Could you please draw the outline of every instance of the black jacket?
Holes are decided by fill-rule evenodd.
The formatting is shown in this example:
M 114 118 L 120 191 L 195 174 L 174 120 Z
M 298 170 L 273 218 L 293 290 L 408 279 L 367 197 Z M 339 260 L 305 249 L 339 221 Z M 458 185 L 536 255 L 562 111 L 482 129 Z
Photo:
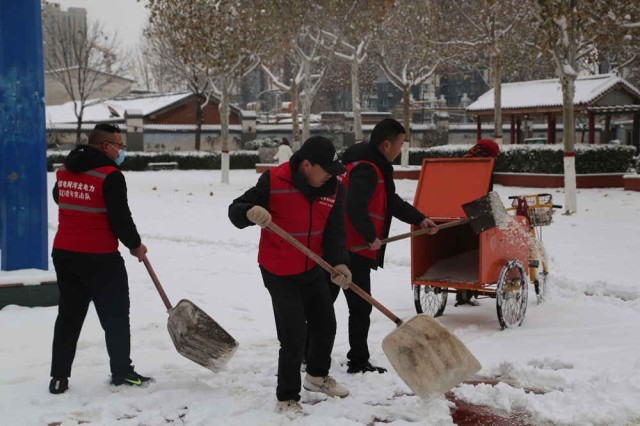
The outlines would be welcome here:
M 110 227 L 117 237 L 127 248 L 132 249 L 138 248 L 141 244 L 141 239 L 134 222 L 128 204 L 126 182 L 123 174 L 119 170 L 109 174 L 104 180 L 102 189 Z M 85 172 L 99 167 L 108 166 L 118 167 L 114 161 L 100 151 L 87 145 L 80 145 L 70 152 L 64 162 L 64 167 L 71 172 Z M 58 189 L 56 184 L 53 189 L 53 200 L 58 204 Z
M 332 265 L 343 264 L 349 264 L 349 256 L 346 245 L 344 218 L 344 203 L 345 193 L 344 188 L 335 177 L 331 179 L 320 188 L 311 187 L 298 172 L 298 167 L 301 161 L 296 152 L 289 161 L 294 186 L 312 203 L 316 198 L 331 195 L 335 192 L 337 184 L 338 188 L 335 204 L 327 220 L 323 236 L 323 258 Z M 246 213 L 253 205 L 258 205 L 268 209 L 270 189 L 270 171 L 266 171 L 260 177 L 256 185 L 234 200 L 229 207 L 228 214 L 231 221 L 235 226 L 241 229 L 254 224 L 246 218 Z
M 348 148 L 343 155 L 342 162 L 346 165 L 355 161 L 365 160 L 376 164 L 383 174 L 385 185 L 387 203 L 385 221 L 381 239 L 388 237 L 392 216 L 404 222 L 415 225 L 419 224 L 425 217 L 417 209 L 397 195 L 393 178 L 393 166 L 377 149 L 372 143 L 358 143 Z M 377 184 L 377 176 L 373 167 L 363 162 L 352 169 L 349 176 L 349 188 L 346 199 L 346 212 L 351 223 L 359 234 L 363 236 L 367 242 L 373 242 L 376 237 L 375 228 L 368 211 L 368 205 Z M 380 249 L 376 260 L 371 262 L 371 268 L 383 267 L 385 251 L 386 246 L 384 244 Z

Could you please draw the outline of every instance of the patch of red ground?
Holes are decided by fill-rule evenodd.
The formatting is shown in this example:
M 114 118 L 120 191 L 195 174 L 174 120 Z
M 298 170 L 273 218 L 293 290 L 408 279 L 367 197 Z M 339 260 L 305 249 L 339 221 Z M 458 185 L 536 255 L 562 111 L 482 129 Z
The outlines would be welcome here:
M 507 413 L 485 406 L 468 403 L 457 398 L 451 391 L 444 395 L 448 400 L 454 403 L 455 407 L 451 408 L 451 413 L 454 423 L 459 426 L 527 426 L 533 424 L 524 412 L 517 412 Z M 492 386 L 496 386 L 501 381 L 494 379 L 484 379 L 464 382 L 473 385 L 484 384 Z M 524 392 L 530 393 L 541 394 L 545 392 L 538 389 L 528 388 L 523 388 Z

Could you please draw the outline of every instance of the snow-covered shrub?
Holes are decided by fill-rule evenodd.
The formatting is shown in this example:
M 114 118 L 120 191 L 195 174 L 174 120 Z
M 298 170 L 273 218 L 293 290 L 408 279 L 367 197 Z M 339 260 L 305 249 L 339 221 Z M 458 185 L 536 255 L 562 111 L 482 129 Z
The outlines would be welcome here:
M 244 147 L 245 150 L 257 150 L 260 148 L 268 148 L 277 147 L 280 143 L 280 139 L 270 138 L 263 138 L 261 139 L 257 139 L 250 141 L 245 142 Z

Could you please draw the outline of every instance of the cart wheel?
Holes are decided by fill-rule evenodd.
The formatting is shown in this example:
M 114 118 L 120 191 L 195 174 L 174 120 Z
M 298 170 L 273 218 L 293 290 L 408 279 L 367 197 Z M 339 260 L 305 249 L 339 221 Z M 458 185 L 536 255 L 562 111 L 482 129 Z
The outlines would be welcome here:
M 417 285 L 413 285 L 414 295 L 414 301 L 417 314 L 424 313 L 433 317 L 437 317 L 442 315 L 445 309 L 447 300 L 448 293 L 447 290 L 440 287 Z
M 512 260 L 507 262 L 500 272 L 496 290 L 496 304 L 498 320 L 503 329 L 521 325 L 524 320 L 528 301 L 528 285 L 524 269 L 521 263 L 517 260 Z

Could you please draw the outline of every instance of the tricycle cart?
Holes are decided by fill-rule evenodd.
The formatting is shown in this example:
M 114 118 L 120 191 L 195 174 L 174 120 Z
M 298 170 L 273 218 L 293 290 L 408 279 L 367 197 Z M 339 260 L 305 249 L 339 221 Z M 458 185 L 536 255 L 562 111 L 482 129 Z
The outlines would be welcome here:
M 528 300 L 528 283 L 539 266 L 544 264 L 544 272 L 535 278 L 540 282 L 546 275 L 546 259 L 543 264 L 544 252 L 536 241 L 533 226 L 526 215 L 515 215 L 506 223 L 475 235 L 470 223 L 445 229 L 434 235 L 425 234 L 413 237 L 411 241 L 411 277 L 416 311 L 436 317 L 442 315 L 446 306 L 448 294 L 466 290 L 473 291 L 475 295 L 495 298 L 498 320 L 502 329 L 521 325 L 525 316 Z M 462 205 L 486 195 L 489 191 L 494 159 L 490 158 L 457 158 L 453 159 L 424 159 L 413 206 L 439 224 L 459 220 L 466 217 Z

